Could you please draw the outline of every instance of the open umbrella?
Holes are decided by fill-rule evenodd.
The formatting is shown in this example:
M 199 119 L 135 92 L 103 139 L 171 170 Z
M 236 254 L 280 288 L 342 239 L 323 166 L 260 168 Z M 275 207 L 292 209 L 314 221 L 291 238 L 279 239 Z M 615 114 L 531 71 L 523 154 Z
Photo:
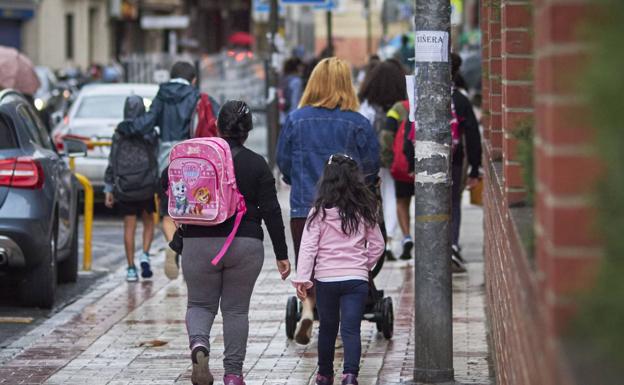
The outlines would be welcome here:
M 228 41 L 229 43 L 233 45 L 246 46 L 251 46 L 253 41 L 253 36 L 248 33 L 238 31 L 240 32 L 236 32 L 229 36 Z
M 24 55 L 15 49 L 10 47 L 0 46 L 0 89 L 5 88 L 12 88 L 27 95 L 33 95 L 40 86 L 39 80 L 34 70 L 32 62 Z

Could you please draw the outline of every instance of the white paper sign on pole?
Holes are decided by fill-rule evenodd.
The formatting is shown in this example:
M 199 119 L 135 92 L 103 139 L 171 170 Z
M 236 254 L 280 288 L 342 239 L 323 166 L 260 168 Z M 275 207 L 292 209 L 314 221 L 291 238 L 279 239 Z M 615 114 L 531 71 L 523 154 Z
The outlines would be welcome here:
M 414 123 L 415 119 L 416 98 L 415 87 L 415 75 L 406 75 L 406 86 L 407 90 L 410 109 L 409 110 L 409 121 Z
M 444 31 L 416 31 L 415 36 L 415 62 L 448 62 L 449 36 L 448 32 Z

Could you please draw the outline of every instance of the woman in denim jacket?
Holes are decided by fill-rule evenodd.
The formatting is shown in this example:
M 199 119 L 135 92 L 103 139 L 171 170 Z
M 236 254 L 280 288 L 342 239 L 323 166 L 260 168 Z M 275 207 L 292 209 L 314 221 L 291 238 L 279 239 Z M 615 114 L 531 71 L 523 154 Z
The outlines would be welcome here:
M 373 128 L 367 119 L 358 112 L 359 104 L 351 78 L 351 71 L 349 65 L 341 59 L 330 57 L 319 62 L 312 73 L 302 97 L 298 109 L 289 114 L 280 133 L 277 149 L 277 163 L 283 175 L 283 180 L 291 186 L 290 200 L 291 212 L 291 230 L 295 251 L 296 261 L 307 216 L 314 202 L 317 182 L 322 174 L 324 166 L 330 155 L 341 152 L 355 159 L 368 182 L 375 183 L 379 169 L 379 144 Z M 310 340 L 313 320 L 314 298 L 309 294 L 303 304 L 301 320 L 295 333 L 295 341 L 301 344 L 308 344 Z

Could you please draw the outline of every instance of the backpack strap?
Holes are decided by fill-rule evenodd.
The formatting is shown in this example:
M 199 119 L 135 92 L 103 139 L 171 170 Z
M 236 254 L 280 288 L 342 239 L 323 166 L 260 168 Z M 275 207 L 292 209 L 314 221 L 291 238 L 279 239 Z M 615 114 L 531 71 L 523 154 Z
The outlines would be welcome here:
M 220 261 L 231 245 L 234 239 L 238 229 L 247 210 L 244 198 L 241 193 L 237 191 L 238 197 L 238 205 L 237 212 L 233 228 L 226 240 L 223 246 L 217 255 L 212 259 L 211 264 L 216 266 Z
M 212 259 L 211 264 L 216 266 L 225 254 L 231 245 L 235 237 L 243 217 L 247 212 L 245 201 L 243 196 L 237 188 L 236 192 L 238 196 L 237 211 L 234 224 L 232 230 L 226 239 L 224 244 L 218 254 Z M 243 147 L 242 146 L 238 146 L 231 149 L 232 157 L 233 159 L 239 154 Z

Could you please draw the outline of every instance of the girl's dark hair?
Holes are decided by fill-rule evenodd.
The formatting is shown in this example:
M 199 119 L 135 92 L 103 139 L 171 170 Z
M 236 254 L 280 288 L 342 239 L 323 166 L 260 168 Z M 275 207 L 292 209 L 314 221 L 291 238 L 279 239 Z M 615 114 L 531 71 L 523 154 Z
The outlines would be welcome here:
M 347 155 L 335 154 L 330 157 L 325 167 L 323 174 L 318 184 L 317 197 L 314 203 L 313 212 L 308 221 L 308 225 L 320 215 L 321 220 L 325 220 L 327 208 L 337 208 L 342 221 L 341 228 L 346 235 L 354 234 L 362 223 L 371 227 L 377 223 L 378 215 L 378 203 L 376 197 L 365 183 L 364 178 L 356 162 Z
M 243 141 L 247 138 L 248 132 L 252 130 L 253 126 L 251 110 L 245 102 L 236 100 L 229 100 L 223 104 L 219 112 L 217 120 L 217 125 L 221 136 L 238 140 Z
M 371 104 L 375 104 L 381 106 L 386 112 L 397 102 L 407 99 L 407 95 L 405 77 L 405 71 L 403 65 L 395 59 L 389 59 L 374 67 L 362 84 L 358 96 L 361 101 L 367 100 Z

